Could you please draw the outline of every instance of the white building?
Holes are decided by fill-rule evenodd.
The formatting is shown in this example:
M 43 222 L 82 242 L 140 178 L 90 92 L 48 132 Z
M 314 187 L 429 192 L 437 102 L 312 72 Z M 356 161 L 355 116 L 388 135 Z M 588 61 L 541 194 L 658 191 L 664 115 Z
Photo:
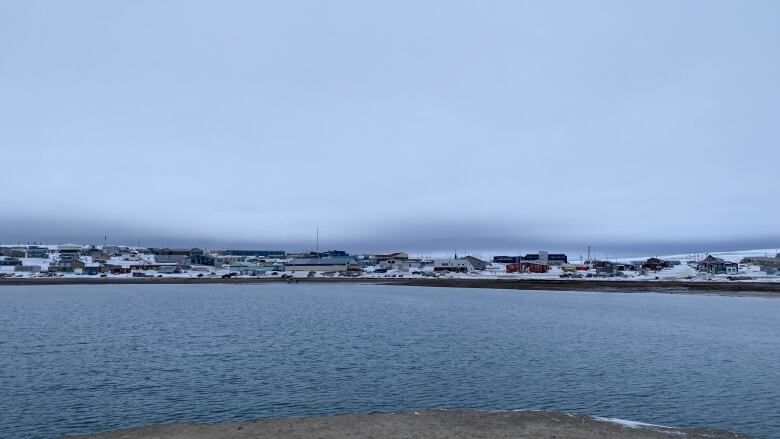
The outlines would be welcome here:
M 468 259 L 434 259 L 434 271 L 442 271 L 463 272 L 474 271 L 476 268 L 472 265 Z
M 378 263 L 379 268 L 390 270 L 408 271 L 413 270 L 421 270 L 424 265 L 421 260 L 417 259 L 390 259 L 388 260 L 383 260 Z

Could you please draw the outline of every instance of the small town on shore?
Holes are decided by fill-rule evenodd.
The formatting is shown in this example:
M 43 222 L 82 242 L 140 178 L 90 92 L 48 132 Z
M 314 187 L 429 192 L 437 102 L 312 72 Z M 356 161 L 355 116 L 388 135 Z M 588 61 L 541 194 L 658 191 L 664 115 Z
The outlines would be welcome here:
M 240 249 L 205 250 L 198 248 L 154 248 L 114 245 L 83 245 L 70 243 L 54 245 L 35 244 L 0 245 L 0 278 L 75 277 L 149 278 L 154 277 L 197 278 L 235 278 L 262 277 L 273 278 L 328 277 L 487 278 L 657 280 L 756 281 L 780 281 L 780 253 L 767 251 L 730 254 L 730 258 L 707 254 L 687 254 L 677 258 L 601 259 L 589 256 L 572 262 L 566 254 L 543 251 L 521 255 L 497 255 L 486 261 L 473 255 L 442 257 L 412 257 L 406 252 L 377 253 L 352 255 L 342 250 L 317 251 L 290 253 L 283 250 L 262 250 Z

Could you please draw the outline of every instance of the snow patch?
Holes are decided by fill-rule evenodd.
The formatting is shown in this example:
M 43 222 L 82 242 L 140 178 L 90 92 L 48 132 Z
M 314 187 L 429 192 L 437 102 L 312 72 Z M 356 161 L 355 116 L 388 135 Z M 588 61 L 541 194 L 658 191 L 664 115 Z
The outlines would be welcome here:
M 658 425 L 635 421 L 619 419 L 617 418 L 609 418 L 594 416 L 593 418 L 600 421 L 618 424 L 628 428 L 666 428 L 675 428 L 671 427 Z

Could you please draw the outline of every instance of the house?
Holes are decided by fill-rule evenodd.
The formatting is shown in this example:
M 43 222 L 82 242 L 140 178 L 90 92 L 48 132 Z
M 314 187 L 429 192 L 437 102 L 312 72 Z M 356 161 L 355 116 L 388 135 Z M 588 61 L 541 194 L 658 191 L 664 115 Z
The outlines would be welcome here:
M 615 266 L 618 271 L 639 271 L 641 268 L 641 263 L 631 262 L 616 262 L 616 266 Z
M 492 260 L 495 263 L 507 264 L 518 263 L 522 261 L 523 260 L 523 256 L 494 256 Z
M 642 264 L 641 268 L 648 270 L 657 271 L 663 270 L 663 269 L 671 267 L 671 264 L 667 261 L 662 260 L 658 258 L 649 258 Z
M 360 267 L 367 267 L 372 266 L 377 264 L 375 257 L 375 255 L 371 254 L 363 254 L 355 256 L 356 261 Z
M 101 265 L 99 264 L 86 264 L 82 269 L 82 274 L 85 275 L 93 276 L 98 275 L 98 274 L 101 270 Z
M 477 270 L 477 269 L 468 258 L 460 258 L 456 259 L 434 259 L 434 271 L 445 272 L 464 272 L 473 271 Z
M 547 273 L 549 270 L 549 265 L 545 263 L 525 261 L 524 262 L 507 264 L 506 267 L 506 273 Z
M 2 258 L 4 259 L 0 259 L 0 266 L 12 266 L 14 267 L 23 265 L 22 261 L 17 259 Z
M 60 260 L 53 264 L 49 264 L 48 271 L 51 272 L 73 272 L 75 268 L 83 270 L 87 265 L 86 263 L 78 259 L 73 260 Z
M 746 257 L 741 260 L 739 264 L 759 265 L 762 271 L 767 271 L 768 268 L 780 268 L 780 252 L 774 257 Z
M 103 246 L 103 251 L 107 256 L 112 257 L 118 257 L 123 255 L 127 250 L 126 248 L 114 245 L 105 245 L 107 246 Z
M 58 245 L 57 250 L 59 254 L 59 260 L 64 262 L 68 262 L 79 259 L 82 249 L 82 245 L 72 244 L 61 244 L 63 245 Z
M 703 272 L 714 274 L 728 274 L 730 275 L 738 273 L 738 264 L 734 262 L 724 260 L 724 259 L 709 255 L 697 264 L 697 270 Z
M 180 273 L 181 269 L 179 265 L 175 263 L 171 263 L 173 264 L 159 264 L 156 269 L 157 272 L 163 274 L 169 274 Z
M 0 247 L 0 255 L 11 258 L 24 258 L 26 255 L 26 249 L 23 247 Z
M 26 253 L 26 258 L 33 258 L 44 259 L 48 257 L 48 248 L 41 247 L 35 246 L 28 246 Z
M 294 259 L 285 264 L 285 271 L 291 271 L 337 272 L 342 271 L 359 270 L 358 264 L 353 258 L 345 256 L 335 256 L 337 257 L 317 258 L 302 258 Z
M 59 248 L 59 260 L 66 263 L 74 261 L 79 259 L 81 251 L 80 246 L 78 249 L 74 248 Z M 62 247 L 64 246 L 59 246 Z
M 228 270 L 231 272 L 236 272 L 241 275 L 253 276 L 264 275 L 269 272 L 277 272 L 284 271 L 284 264 L 280 263 L 268 264 L 236 263 L 228 266 Z
M 285 251 L 281 250 L 237 250 L 233 249 L 231 250 L 223 250 L 216 252 L 221 255 L 225 255 L 240 256 L 261 258 L 270 259 L 285 259 L 287 256 Z
M 140 255 L 136 252 L 123 252 L 120 256 L 121 259 L 125 261 L 140 261 L 141 259 Z
M 72 261 L 59 261 L 56 263 L 50 264 L 47 271 L 51 273 L 56 272 L 73 272 Z
M 467 260 L 470 263 L 474 270 L 480 270 L 478 271 L 485 270 L 487 267 L 488 263 L 477 258 L 472 256 L 465 256 L 463 259 Z
M 92 246 L 86 250 L 81 254 L 88 256 L 94 261 L 99 261 L 104 262 L 108 259 L 105 253 L 102 249 L 97 248 L 94 246 Z
M 618 272 L 629 271 L 639 271 L 640 267 L 638 264 L 631 262 L 624 262 L 602 261 L 593 261 L 593 268 L 595 268 L 598 274 L 614 274 Z
M 180 265 L 189 265 L 192 256 L 199 255 L 203 255 L 204 251 L 198 248 L 184 249 L 163 248 L 161 249 L 155 249 L 154 254 L 155 262 L 160 263 L 174 263 Z
M 622 271 L 618 269 L 618 263 L 610 261 L 595 261 L 592 268 L 595 268 L 597 274 L 601 274 L 608 275 L 615 274 L 620 271 Z
M 18 265 L 14 267 L 14 271 L 19 272 L 21 272 L 38 273 L 42 271 L 42 267 L 39 265 Z
M 135 264 L 131 264 L 128 268 L 132 271 L 155 271 L 162 265 L 157 263 L 139 262 L 141 263 Z
M 382 260 L 377 264 L 380 269 L 388 270 L 392 269 L 402 271 L 418 270 L 422 269 L 424 265 L 421 259 L 397 259 L 393 258 L 393 259 Z
M 103 266 L 103 270 L 115 275 L 122 274 L 127 274 L 131 273 L 131 271 L 130 267 L 125 267 L 118 265 L 108 264 Z

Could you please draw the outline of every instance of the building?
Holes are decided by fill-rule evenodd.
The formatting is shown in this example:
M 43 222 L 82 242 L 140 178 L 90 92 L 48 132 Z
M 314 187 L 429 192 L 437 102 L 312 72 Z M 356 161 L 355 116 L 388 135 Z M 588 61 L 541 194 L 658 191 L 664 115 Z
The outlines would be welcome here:
M 360 267 L 367 267 L 372 266 L 377 264 L 375 257 L 373 254 L 363 254 L 355 256 L 355 259 Z
M 405 272 L 415 270 L 421 270 L 425 264 L 419 259 L 398 258 L 400 259 L 389 259 L 381 261 L 377 264 L 380 269 L 404 271 Z
M 216 257 L 208 254 L 195 254 L 191 255 L 189 260 L 191 264 L 195 265 L 218 266 L 219 262 Z
M 181 273 L 181 269 L 179 265 L 177 264 L 161 264 L 157 266 L 156 271 L 159 273 L 164 274 L 168 274 Z
M 267 271 L 266 267 L 255 264 L 238 263 L 227 266 L 230 273 L 237 273 L 243 276 L 254 276 L 265 275 Z
M 92 245 L 91 247 L 83 251 L 82 255 L 90 257 L 93 261 L 98 261 L 103 262 L 107 261 L 108 257 L 103 250 Z
M 619 272 L 628 271 L 639 271 L 641 265 L 631 262 L 625 262 L 603 261 L 595 261 L 592 263 L 592 267 L 595 268 L 598 274 L 614 274 Z
M 42 267 L 39 265 L 18 265 L 13 269 L 17 272 L 21 272 L 38 273 L 42 271 Z
M 284 264 L 281 263 L 267 264 L 236 263 L 228 266 L 228 271 L 240 274 L 238 275 L 254 276 L 265 275 L 271 272 L 281 272 L 285 270 Z
M 506 267 L 506 273 L 547 273 L 549 270 L 549 265 L 546 263 L 526 261 L 523 262 L 507 264 Z
M 337 257 L 317 258 L 300 258 L 290 261 L 285 264 L 285 271 L 291 271 L 338 272 L 342 271 L 359 270 L 358 264 L 353 258 L 346 256 L 335 256 Z
M 738 273 L 738 264 L 734 262 L 724 260 L 724 259 L 709 255 L 697 264 L 697 270 L 703 272 L 714 274 L 725 274 L 732 275 Z
M 465 256 L 463 259 L 467 260 L 473 268 L 473 270 L 477 270 L 481 271 L 486 269 L 488 265 L 488 263 L 477 258 L 472 256 Z
M 341 250 L 329 250 L 322 252 L 315 251 L 313 252 L 311 251 L 299 254 L 293 254 L 287 255 L 292 257 L 313 259 L 320 258 L 345 257 L 350 257 L 349 253 L 345 251 Z
M 63 246 L 59 246 L 58 250 L 59 254 L 59 260 L 66 263 L 74 261 L 79 260 L 81 253 L 81 247 L 76 248 Z
M 14 267 L 23 265 L 21 260 L 15 259 L 10 259 L 6 258 L 4 259 L 0 259 L 0 266 L 12 266 Z
M 642 264 L 641 268 L 648 270 L 655 271 L 659 271 L 671 267 L 671 264 L 666 261 L 662 260 L 658 258 L 649 258 Z
M 57 246 L 57 250 L 59 254 L 60 261 L 69 262 L 69 261 L 78 260 L 81 254 L 83 248 L 81 245 L 73 244 L 63 244 Z
M 563 254 L 551 254 L 545 251 L 541 251 L 536 254 L 527 254 L 523 257 L 523 261 L 531 261 L 551 265 L 560 265 L 568 263 L 567 255 Z
M 111 264 L 107 264 L 103 266 L 103 270 L 114 275 L 123 274 L 127 274 L 131 273 L 131 271 L 130 267 L 124 267 L 119 265 Z
M 129 250 L 124 247 L 113 245 L 107 245 L 103 247 L 103 251 L 107 256 L 112 257 L 119 257 Z
M 507 264 L 518 263 L 522 261 L 523 260 L 523 256 L 494 256 L 492 260 L 495 263 Z
M 493 256 L 493 263 L 512 264 L 517 264 L 526 261 L 535 262 L 550 265 L 559 265 L 568 264 L 568 259 L 566 254 L 559 254 L 549 253 L 545 251 L 540 251 L 535 254 L 527 254 L 524 256 Z
M 99 264 L 86 264 L 82 269 L 82 274 L 85 275 L 93 276 L 98 275 L 101 270 L 101 265 Z
M 11 258 L 24 258 L 26 255 L 26 249 L 23 247 L 0 247 L 0 255 Z
M 780 254 L 778 254 L 774 257 L 746 257 L 741 260 L 739 264 L 754 265 L 759 265 L 762 271 L 766 271 L 770 268 L 780 268 Z
M 157 271 L 162 264 L 156 263 L 141 262 L 137 264 L 133 264 L 129 265 L 130 271 Z
M 53 264 L 49 264 L 48 268 L 48 272 L 52 273 L 55 272 L 73 272 L 72 261 L 59 261 Z
M 203 255 L 204 251 L 198 248 L 186 249 L 182 249 L 162 248 L 154 251 L 155 262 L 160 263 L 174 263 L 180 265 L 188 265 L 191 261 L 192 256 Z
M 409 259 L 408 253 L 404 252 L 394 252 L 396 253 L 382 254 L 377 254 L 371 255 L 373 259 L 377 264 L 383 261 L 392 260 L 402 260 Z
M 26 253 L 26 258 L 35 258 L 44 259 L 48 257 L 48 248 L 35 246 L 28 246 Z
M 434 259 L 434 271 L 443 272 L 463 272 L 474 271 L 475 269 L 467 259 L 451 259 Z
M 285 259 L 287 256 L 285 251 L 281 250 L 222 250 L 217 253 L 224 255 L 241 256 L 252 257 L 270 259 Z

